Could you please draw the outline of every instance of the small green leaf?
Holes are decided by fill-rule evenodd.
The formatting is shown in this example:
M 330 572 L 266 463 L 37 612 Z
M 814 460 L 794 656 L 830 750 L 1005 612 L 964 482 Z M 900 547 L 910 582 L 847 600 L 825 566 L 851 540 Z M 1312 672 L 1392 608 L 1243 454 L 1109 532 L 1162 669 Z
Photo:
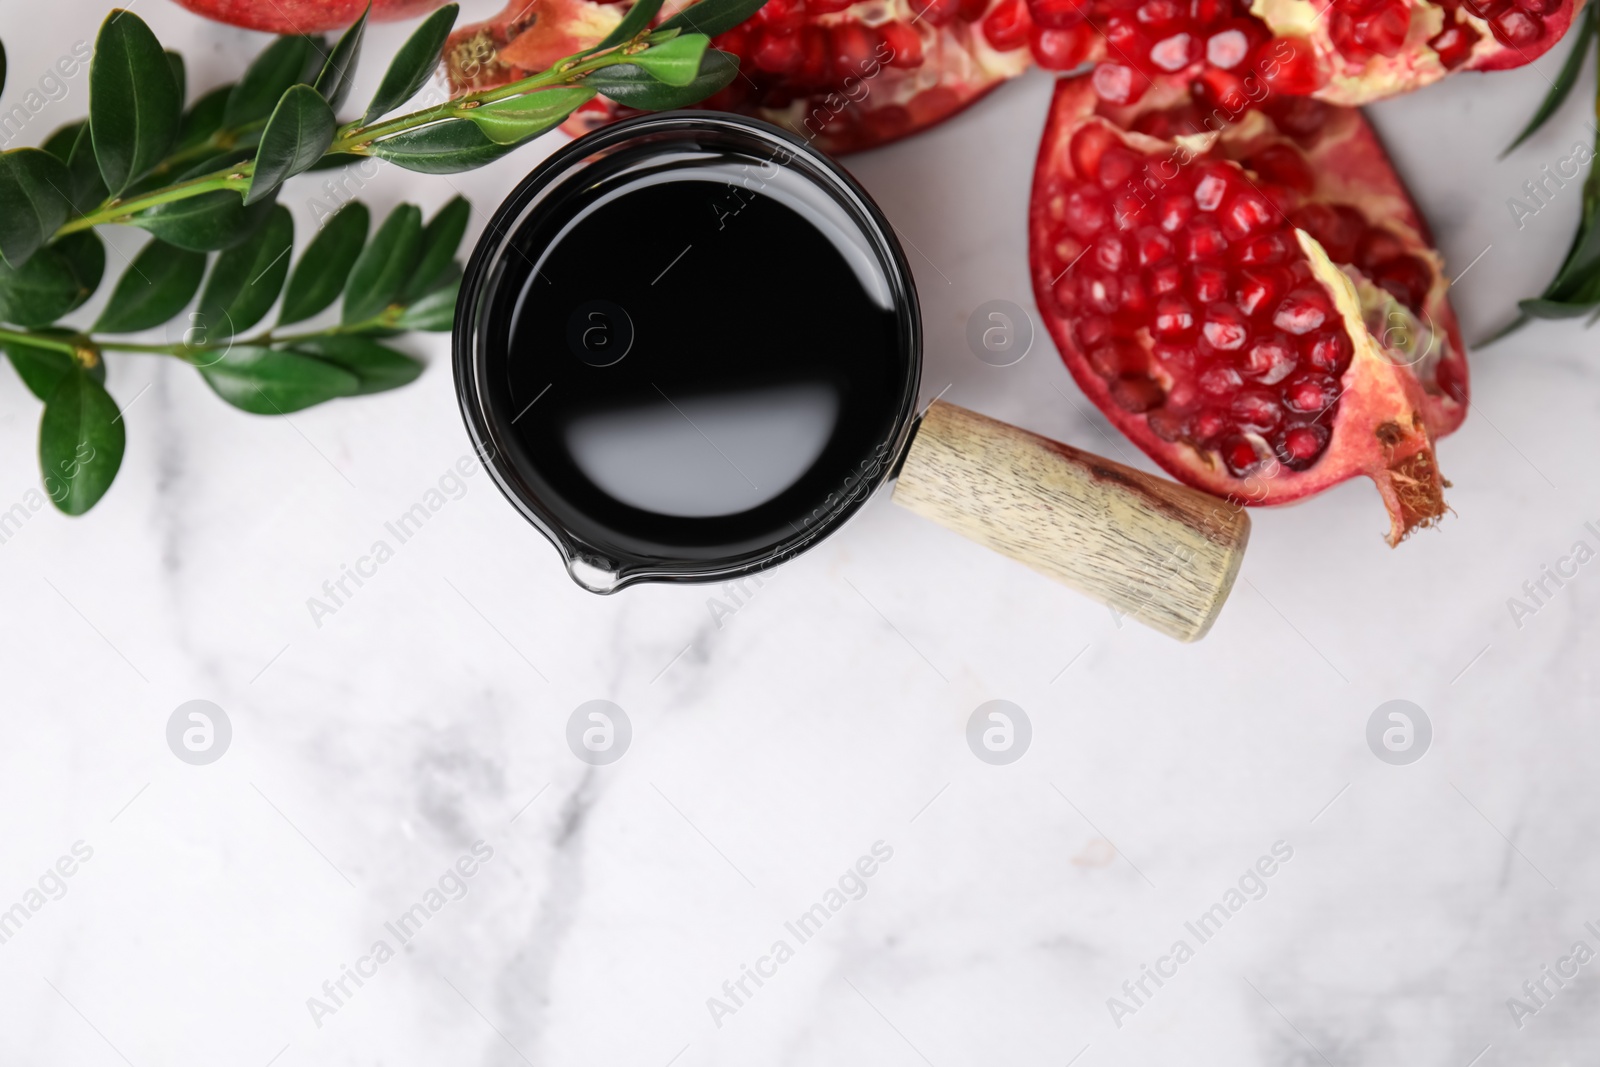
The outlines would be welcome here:
M 280 327 L 307 319 L 328 307 L 338 298 L 367 237 L 370 221 L 368 209 L 360 201 L 350 201 L 330 217 L 303 252 L 289 279 L 278 321 Z
M 289 211 L 281 205 L 274 205 L 266 225 L 242 243 L 225 251 L 217 257 L 200 298 L 197 323 L 206 330 L 208 338 L 236 336 L 259 322 L 276 301 L 288 272 L 290 251 L 293 243 L 293 222 Z
M 437 332 L 452 330 L 461 279 L 457 278 L 450 284 L 426 295 L 406 308 L 396 320 L 395 325 L 406 329 Z
M 361 381 L 355 374 L 322 359 L 292 351 L 250 346 L 234 346 L 216 361 L 199 368 L 208 385 L 225 401 L 247 412 L 265 415 L 288 414 L 338 397 L 354 395 L 361 390 Z
M 293 347 L 295 351 L 313 355 L 351 373 L 360 383 L 353 395 L 363 395 L 394 389 L 414 381 L 423 371 L 425 365 L 412 357 L 386 347 L 370 339 L 356 336 L 329 336 L 296 342 Z
M 621 105 L 644 111 L 656 111 L 685 107 L 703 100 L 729 84 L 738 73 L 738 60 L 736 56 L 716 49 L 707 49 L 700 64 L 698 76 L 682 87 L 666 85 L 642 68 L 632 63 L 598 69 L 586 76 L 584 81 L 603 95 Z
M 268 117 L 290 86 L 309 81 L 322 62 L 323 51 L 321 39 L 301 36 L 284 36 L 277 39 L 262 52 L 246 71 L 243 77 L 230 93 L 224 113 L 223 126 L 233 130 Z
M 381 314 L 399 295 L 405 282 L 411 278 L 420 255 L 422 232 L 420 208 L 409 204 L 401 204 L 394 209 L 359 256 L 352 270 L 345 290 L 342 319 L 346 323 L 364 322 Z
M 35 147 L 0 153 L 0 255 L 13 267 L 20 267 L 66 221 L 70 208 L 66 191 L 70 184 L 66 167 L 55 157 Z
M 95 154 L 101 174 L 113 195 L 121 192 L 161 161 L 177 135 L 183 103 L 166 54 L 146 23 L 125 10 L 113 10 L 104 22 L 98 36 L 89 74 L 89 117 Z
M 168 48 L 166 55 L 176 89 L 181 111 L 182 102 L 187 98 L 186 72 L 184 60 L 180 54 Z
M 337 124 L 329 103 L 312 86 L 296 85 L 287 90 L 269 119 L 261 137 L 250 187 L 243 198 L 246 205 L 255 203 L 289 178 L 305 170 L 322 157 L 333 141 Z
M 466 117 L 480 128 L 490 140 L 500 145 L 512 145 L 544 132 L 563 122 L 573 111 L 596 95 L 596 90 L 582 85 L 549 88 L 497 101 L 466 112 Z
M 154 239 L 147 244 L 122 275 L 105 308 L 92 327 L 94 333 L 132 333 L 162 325 L 180 313 L 193 298 L 203 277 L 206 263 L 205 254 L 178 248 Z
M 370 0 L 361 16 L 343 34 L 326 60 L 316 78 L 315 88 L 327 101 L 330 108 L 335 111 L 343 104 L 351 89 L 362 44 L 365 25 L 371 10 Z
M 76 366 L 63 376 L 47 400 L 40 425 L 39 457 L 46 490 L 57 507 L 68 515 L 81 515 L 94 505 L 109 488 L 119 468 L 125 449 L 125 427 L 117 406 L 101 384 Z
M 226 188 L 149 208 L 130 217 L 130 223 L 144 229 L 170 244 L 193 251 L 214 251 L 235 245 L 246 239 L 264 225 L 272 210 L 272 199 L 268 198 L 246 207 L 238 193 Z M 182 181 L 218 170 L 224 156 L 201 163 L 177 179 Z
M 326 154 L 316 163 L 309 168 L 307 172 L 311 173 L 328 170 L 339 169 L 366 161 L 367 156 L 351 153 L 340 152 Z
M 688 85 L 699 76 L 702 59 L 710 40 L 700 33 L 682 35 L 658 45 L 654 45 L 633 57 L 633 64 L 643 69 L 665 84 L 676 87 Z
M 471 215 L 471 206 L 464 198 L 457 196 L 443 206 L 429 222 L 424 230 L 418 264 L 411 278 L 403 288 L 400 297 L 402 303 L 410 304 L 445 281 L 452 271 L 455 257 Z
M 1529 123 L 1501 153 L 1500 158 L 1507 156 L 1537 131 L 1561 106 L 1575 85 L 1588 56 L 1588 47 L 1596 31 L 1596 9 L 1588 6 L 1579 17 L 1581 22 L 1572 47 L 1559 73 Z
M 414 95 L 427 81 L 440 61 L 444 45 L 459 13 L 459 4 L 449 3 L 440 8 L 426 19 L 398 51 L 382 78 L 379 88 L 362 119 L 363 126 L 396 108 Z
M 69 234 L 55 241 L 48 249 L 59 252 L 66 260 L 78 287 L 78 292 L 67 311 L 74 310 L 88 300 L 98 288 L 104 275 L 106 259 L 105 247 L 99 236 L 90 230 Z
M 174 153 L 190 151 L 204 144 L 222 128 L 223 118 L 233 86 L 223 85 L 200 96 L 184 114 L 180 124 L 180 131 L 173 149 Z
M 1582 303 L 1572 303 L 1543 299 L 1527 299 L 1517 302 L 1521 311 L 1526 317 L 1542 319 L 1560 319 L 1581 317 L 1594 311 L 1598 301 L 1593 300 Z
M 69 155 L 68 162 L 68 185 L 66 190 L 71 200 L 72 208 L 79 213 L 86 213 L 109 198 L 109 192 L 100 173 L 93 149 L 91 129 L 85 122 Z
M 71 234 L 40 250 L 17 270 L 0 263 L 0 320 L 26 327 L 39 327 L 49 325 L 82 304 L 97 288 L 104 271 L 105 253 L 99 238 L 90 231 Z
M 505 156 L 521 143 L 505 145 L 495 143 L 473 122 L 466 119 L 450 119 L 371 143 L 369 153 L 413 172 L 433 174 L 449 174 L 476 169 Z
M 600 43 L 588 51 L 593 52 L 600 51 L 631 40 L 648 27 L 650 23 L 662 6 L 664 0 L 638 0 L 621 21 Z
M 664 21 L 656 31 L 676 29 L 704 34 L 708 37 L 714 37 L 741 24 L 754 15 L 767 0 L 701 0 Z
M 49 136 L 40 147 L 46 152 L 55 157 L 63 163 L 69 162 L 72 149 L 87 122 L 81 120 L 61 127 Z
M 48 400 L 64 376 L 78 367 L 72 355 L 56 348 L 9 339 L 2 345 L 19 376 L 30 391 L 41 401 Z M 72 331 L 61 329 L 45 329 L 35 331 L 42 336 L 69 342 L 74 335 Z M 103 360 L 97 359 L 88 374 L 97 381 L 103 383 L 105 379 L 105 366 Z

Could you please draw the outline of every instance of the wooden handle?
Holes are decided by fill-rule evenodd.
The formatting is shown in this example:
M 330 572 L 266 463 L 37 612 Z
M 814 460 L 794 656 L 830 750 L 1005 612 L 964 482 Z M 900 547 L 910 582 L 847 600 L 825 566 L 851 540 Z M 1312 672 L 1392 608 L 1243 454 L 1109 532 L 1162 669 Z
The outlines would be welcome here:
M 1096 599 L 1180 641 L 1196 641 L 1208 631 L 1234 583 L 1248 539 L 1249 518 L 1237 505 L 937 400 L 921 420 L 892 496 L 897 503 Z

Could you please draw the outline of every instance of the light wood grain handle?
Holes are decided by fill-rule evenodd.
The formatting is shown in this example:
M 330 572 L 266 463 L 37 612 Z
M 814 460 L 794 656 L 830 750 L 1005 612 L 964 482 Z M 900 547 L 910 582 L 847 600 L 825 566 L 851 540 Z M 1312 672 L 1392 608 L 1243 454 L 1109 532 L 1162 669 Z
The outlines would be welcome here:
M 1208 631 L 1234 583 L 1248 539 L 1249 518 L 1237 505 L 937 400 L 921 419 L 892 497 L 897 503 L 1092 597 L 1120 612 L 1181 641 L 1196 641 Z

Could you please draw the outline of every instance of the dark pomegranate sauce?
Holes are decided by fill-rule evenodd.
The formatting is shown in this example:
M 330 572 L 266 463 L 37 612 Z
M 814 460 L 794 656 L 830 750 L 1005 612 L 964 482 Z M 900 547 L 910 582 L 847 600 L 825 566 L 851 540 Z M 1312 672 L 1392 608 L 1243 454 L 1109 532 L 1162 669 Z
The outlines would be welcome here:
M 605 572 L 704 570 L 703 578 L 770 561 L 786 547 L 800 547 L 878 483 L 901 439 L 916 380 L 915 332 L 905 327 L 907 297 L 874 235 L 853 212 L 854 205 L 802 168 L 711 141 L 670 144 L 646 139 L 584 164 L 581 181 L 562 181 L 512 232 L 484 315 L 489 352 L 483 380 L 502 448 L 535 509 L 572 554 Z

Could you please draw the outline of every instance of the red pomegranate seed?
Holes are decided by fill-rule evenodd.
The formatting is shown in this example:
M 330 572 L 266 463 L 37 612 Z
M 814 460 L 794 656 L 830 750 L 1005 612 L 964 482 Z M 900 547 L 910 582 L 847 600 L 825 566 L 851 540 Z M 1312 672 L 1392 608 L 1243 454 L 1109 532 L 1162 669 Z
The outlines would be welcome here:
M 1135 246 L 1139 264 L 1146 267 L 1162 263 L 1170 258 L 1173 250 L 1171 241 L 1160 231 L 1152 227 L 1144 227 L 1135 235 Z
M 1082 237 L 1093 236 L 1103 229 L 1111 219 L 1104 195 L 1092 187 L 1084 186 L 1071 191 L 1066 195 L 1064 221 L 1068 229 Z
M 1074 338 L 1079 348 L 1087 351 L 1112 337 L 1113 328 L 1109 319 L 1092 315 L 1087 315 L 1075 321 L 1072 326 Z
M 1165 263 L 1149 270 L 1147 278 L 1147 285 L 1150 292 L 1158 297 L 1182 291 L 1183 277 L 1181 269 L 1174 263 Z
M 1247 160 L 1247 165 L 1265 181 L 1287 187 L 1302 195 L 1311 193 L 1315 186 L 1315 178 L 1302 152 L 1285 142 L 1267 146 Z
M 1112 400 L 1125 410 L 1135 413 L 1145 413 L 1157 407 L 1165 400 L 1165 393 L 1161 386 L 1148 376 L 1124 376 L 1111 383 L 1109 391 Z
M 1180 23 L 1187 14 L 1187 7 L 1176 0 L 1145 0 L 1135 11 L 1135 17 L 1142 24 L 1158 32 Z
M 1413 311 L 1420 312 L 1433 283 L 1434 274 L 1429 265 L 1416 256 L 1407 254 L 1388 261 L 1379 266 L 1374 273 L 1372 280 Z
M 1039 66 L 1052 70 L 1071 70 L 1081 65 L 1088 57 L 1097 36 L 1094 30 L 1085 22 L 1072 27 L 1063 29 L 1048 29 L 1035 26 L 1029 36 L 1032 53 Z
M 1122 236 L 1114 232 L 1107 232 L 1101 234 L 1092 247 L 1091 258 L 1096 265 L 1110 273 L 1120 273 L 1130 261 L 1126 242 Z
M 1157 340 L 1151 347 L 1151 352 L 1162 365 L 1174 371 L 1187 371 L 1193 368 L 1196 357 L 1196 350 L 1192 344 L 1174 344 Z
M 1277 92 L 1293 95 L 1308 95 L 1326 84 L 1327 75 L 1320 67 L 1312 44 L 1306 38 L 1289 36 L 1266 42 L 1256 50 L 1253 64 L 1269 87 Z
M 1151 329 L 1152 335 L 1163 340 L 1174 341 L 1185 340 L 1193 336 L 1196 324 L 1193 310 L 1188 302 L 1177 296 L 1167 296 L 1157 301 L 1155 311 L 1155 318 Z
M 1232 0 L 1191 0 L 1190 7 L 1191 20 L 1197 25 L 1203 27 L 1212 25 L 1232 15 L 1234 7 Z
M 1206 60 L 1211 66 L 1225 70 L 1232 70 L 1244 63 L 1255 43 L 1240 25 L 1231 25 L 1211 35 L 1206 41 Z
M 1556 12 L 1561 6 L 1562 0 L 1514 0 L 1517 6 L 1525 10 L 1537 14 L 1546 15 Z
M 958 8 L 958 16 L 962 21 L 970 23 L 980 20 L 988 9 L 989 0 L 960 0 Z
M 1115 221 L 1119 229 L 1126 231 L 1135 229 L 1145 221 L 1148 215 L 1148 202 L 1140 195 L 1131 191 L 1115 194 L 1112 200 L 1113 213 Z
M 1255 471 L 1263 462 L 1256 452 L 1254 445 L 1243 435 L 1233 435 L 1224 441 L 1220 450 L 1224 462 L 1234 476 L 1243 476 Z
M 1296 246 L 1290 235 L 1282 230 L 1262 234 L 1235 245 L 1230 249 L 1229 262 L 1237 266 L 1267 266 L 1285 263 L 1295 254 Z
M 1228 278 L 1226 272 L 1218 266 L 1202 265 L 1193 269 L 1191 276 L 1191 292 L 1196 301 L 1203 305 L 1211 304 L 1225 299 L 1228 292 Z
M 1230 191 L 1238 182 L 1238 172 L 1222 162 L 1207 162 L 1199 165 L 1196 169 L 1197 178 L 1193 195 L 1195 204 L 1201 211 L 1216 212 Z
M 1339 386 L 1337 380 L 1327 376 L 1304 374 L 1293 378 L 1284 385 L 1282 390 L 1283 402 L 1290 410 L 1303 414 L 1315 414 L 1329 410 L 1339 398 Z
M 900 21 L 892 20 L 876 27 L 884 43 L 890 50 L 890 57 L 887 61 L 887 66 L 905 69 L 919 67 L 924 61 L 922 38 L 913 26 Z
M 1186 431 L 1187 416 L 1183 413 L 1174 410 L 1169 406 L 1149 413 L 1147 420 L 1149 427 L 1157 436 L 1166 441 L 1173 442 L 1180 440 Z
M 909 0 L 910 6 L 917 17 L 917 21 L 924 21 L 935 27 L 946 25 L 955 19 L 959 11 L 960 0 Z
M 1220 228 L 1215 221 L 1208 217 L 1198 217 L 1191 221 L 1179 236 L 1178 245 L 1184 259 L 1192 263 L 1220 258 L 1227 248 L 1227 242 Z
M 1107 315 L 1112 314 L 1118 310 L 1120 294 L 1117 277 L 1099 274 L 1081 268 L 1076 272 L 1079 277 L 1079 292 L 1084 303 L 1097 312 Z
M 799 71 L 798 79 L 804 83 L 815 84 L 831 78 L 831 71 L 829 35 L 825 28 L 818 26 L 806 26 L 800 32 L 803 59 Z M 850 113 L 846 111 L 834 117 L 837 122 Z
M 1298 361 L 1294 347 L 1289 338 L 1280 334 L 1274 334 L 1258 339 L 1250 345 L 1240 366 L 1242 373 L 1259 382 L 1269 385 L 1276 384 L 1286 378 L 1295 368 Z
M 1156 67 L 1169 73 L 1176 73 L 1200 58 L 1201 44 L 1188 32 L 1180 32 L 1164 38 L 1156 42 L 1149 51 L 1149 61 Z
M 1137 275 L 1129 275 L 1121 278 L 1119 282 L 1120 287 L 1119 314 L 1118 321 L 1131 330 L 1136 330 L 1143 325 L 1148 315 L 1150 307 L 1149 295 Z
M 1203 312 L 1202 336 L 1212 350 L 1230 352 L 1239 350 L 1247 344 L 1250 338 L 1249 326 L 1245 316 L 1233 304 L 1226 302 L 1216 302 L 1206 307 Z
M 1112 146 L 1122 146 L 1119 137 L 1109 126 L 1099 123 L 1086 123 L 1071 139 L 1069 150 L 1074 172 L 1081 179 L 1098 180 L 1101 156 Z
M 1065 29 L 1085 21 L 1087 0 L 1045 0 L 1027 0 L 1030 15 L 1034 25 L 1044 29 Z
M 800 66 L 804 58 L 798 38 L 794 35 L 766 31 L 761 34 L 751 57 L 752 63 L 760 70 L 776 74 L 791 73 Z
M 880 40 L 876 30 L 858 22 L 845 22 L 828 27 L 828 39 L 830 47 L 830 57 L 840 77 L 860 77 L 872 61 Z
M 1099 376 L 1109 379 L 1124 375 L 1143 373 L 1148 368 L 1144 351 L 1136 342 L 1126 339 L 1114 338 L 1089 350 L 1088 359 L 1091 366 Z
M 1193 215 L 1195 210 L 1192 198 L 1182 193 L 1169 192 L 1160 197 L 1156 206 L 1156 222 L 1166 233 L 1175 233 L 1182 229 Z
M 1376 267 L 1406 253 L 1406 246 L 1397 236 L 1387 230 L 1374 226 L 1366 229 L 1356 245 L 1353 260 L 1354 264 L 1370 275 Z
M 1259 388 L 1245 388 L 1234 397 L 1230 411 L 1239 429 L 1266 435 L 1277 429 L 1284 419 L 1284 409 L 1273 391 Z
M 1240 309 L 1250 316 L 1265 315 L 1269 309 L 1274 307 L 1278 299 L 1288 287 L 1288 273 L 1281 268 L 1263 267 L 1247 267 L 1239 272 L 1239 280 L 1235 295 L 1235 300 Z
M 1003 0 L 984 19 L 981 25 L 984 36 L 992 47 L 1001 52 L 1014 51 L 1027 43 L 1032 26 L 1031 17 L 1023 0 Z
M 1545 31 L 1542 19 L 1537 15 L 1517 8 L 1513 8 L 1498 15 L 1490 20 L 1490 30 L 1500 42 L 1512 48 L 1521 48 L 1531 45 L 1542 37 Z
M 1303 470 L 1318 458 L 1326 448 L 1330 435 L 1324 427 L 1313 424 L 1292 427 L 1283 432 L 1275 450 L 1280 461 L 1293 470 Z
M 844 10 L 853 4 L 853 0 L 805 0 L 805 9 L 807 14 L 828 13 L 836 13 Z
M 1484 20 L 1488 20 L 1512 7 L 1512 0 L 1462 0 L 1462 4 L 1470 14 Z
M 1438 35 L 1429 39 L 1428 43 L 1438 55 L 1441 63 L 1448 69 L 1456 69 L 1468 60 L 1476 43 L 1481 39 L 1481 35 L 1468 24 L 1447 25 Z
M 1274 206 L 1265 196 L 1253 189 L 1247 188 L 1235 194 L 1227 203 L 1219 216 L 1224 234 L 1231 240 L 1237 241 L 1259 233 L 1275 225 L 1282 217 Z
M 1092 77 L 1092 83 L 1097 95 L 1109 104 L 1123 106 L 1136 102 L 1143 94 L 1149 83 L 1144 75 L 1121 63 L 1103 62 L 1096 65 Z
M 1203 445 L 1210 445 L 1230 427 L 1227 415 L 1224 411 L 1213 407 L 1200 409 L 1189 421 L 1189 433 Z
M 792 28 L 803 23 L 806 14 L 795 0 L 768 0 L 754 17 L 759 23 L 776 28 Z
M 1389 57 L 1397 55 L 1404 44 L 1411 22 L 1410 6 L 1407 0 L 1383 0 L 1376 7 L 1355 20 L 1353 31 L 1355 40 L 1370 51 Z
M 1214 130 L 1230 123 L 1234 117 L 1248 108 L 1250 104 L 1243 77 L 1234 72 L 1208 66 L 1196 76 L 1191 86 L 1191 92 L 1196 102 L 1207 111 L 1204 128 Z M 1181 132 L 1201 132 L 1200 125 Z
M 1301 339 L 1301 353 L 1308 367 L 1320 373 L 1340 377 L 1348 367 L 1353 354 L 1352 344 L 1348 336 L 1341 329 L 1335 328 L 1316 333 Z
M 1279 129 L 1304 145 L 1311 145 L 1318 139 L 1328 119 L 1329 106 L 1321 101 L 1307 97 L 1279 96 L 1269 97 L 1262 105 Z
M 1108 190 L 1118 189 L 1127 184 L 1130 180 L 1144 166 L 1144 157 L 1119 143 L 1112 143 L 1100 156 L 1098 171 L 1098 179 L 1102 187 Z
M 1229 397 L 1242 385 L 1242 378 L 1237 370 L 1227 363 L 1218 361 L 1206 368 L 1197 379 L 1197 385 L 1202 392 L 1214 397 Z
M 1321 290 L 1299 289 L 1290 293 L 1279 305 L 1273 319 L 1274 325 L 1285 332 L 1299 336 L 1312 332 L 1329 320 L 1333 312 L 1330 302 Z

